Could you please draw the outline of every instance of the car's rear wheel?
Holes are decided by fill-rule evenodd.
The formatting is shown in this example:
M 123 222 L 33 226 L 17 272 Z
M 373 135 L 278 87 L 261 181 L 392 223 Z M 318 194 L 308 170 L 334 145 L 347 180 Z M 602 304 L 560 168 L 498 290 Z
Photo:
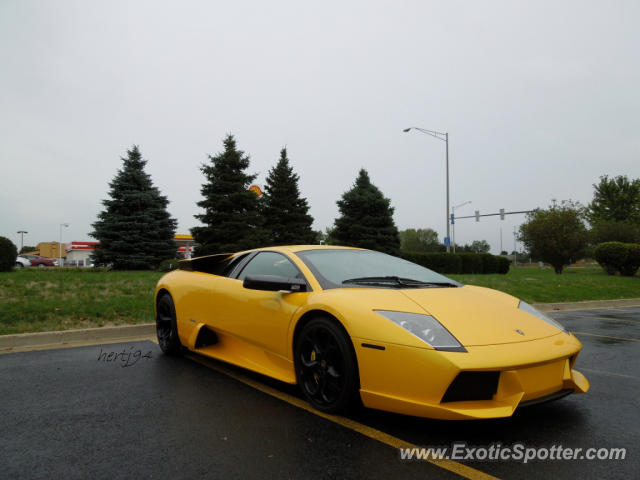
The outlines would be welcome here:
M 355 403 L 358 393 L 358 379 L 357 364 L 350 340 L 342 328 L 329 318 L 319 317 L 313 319 L 306 324 L 298 336 L 295 347 L 295 364 L 297 380 L 305 398 L 317 409 L 329 413 L 335 413 L 342 412 Z
M 177 327 L 177 317 L 174 303 L 171 296 L 168 293 L 164 293 L 157 302 L 156 326 L 158 342 L 161 349 L 166 355 L 176 355 L 180 354 L 182 350 L 182 346 L 179 339 Z

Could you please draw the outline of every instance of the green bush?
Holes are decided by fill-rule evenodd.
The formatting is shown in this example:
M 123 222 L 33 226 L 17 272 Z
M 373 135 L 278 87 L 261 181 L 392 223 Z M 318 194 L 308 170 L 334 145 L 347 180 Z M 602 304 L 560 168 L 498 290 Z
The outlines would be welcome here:
M 479 254 L 473 253 L 456 253 L 455 255 L 460 256 L 462 263 L 462 269 L 461 273 L 466 274 L 481 274 L 484 270 L 483 261 Z
M 506 274 L 508 273 L 510 268 L 511 262 L 508 258 L 500 256 L 498 256 L 497 258 L 496 256 L 497 268 L 497 272 L 495 273 L 502 274 Z
M 496 259 L 497 257 L 491 254 L 487 253 L 479 253 L 483 268 L 482 269 L 482 273 L 487 274 L 497 273 L 498 265 Z
M 17 253 L 17 249 L 11 240 L 5 237 L 0 237 L 0 271 L 6 272 L 12 270 L 16 262 Z
M 621 242 L 605 242 L 598 245 L 594 251 L 595 259 L 609 275 L 613 275 L 624 267 L 628 254 L 628 245 Z
M 174 270 L 178 267 L 178 263 L 182 260 L 180 259 L 167 259 L 162 261 L 158 267 L 158 271 L 164 272 L 168 272 Z
M 504 274 L 508 273 L 510 266 L 510 262 L 507 258 L 495 256 L 487 253 L 446 253 L 424 252 L 408 252 L 402 251 L 400 256 L 407 260 L 443 274 L 457 274 L 461 273 L 470 274 L 493 274 L 497 273 Z
M 627 248 L 627 256 L 626 260 L 624 264 L 620 270 L 621 275 L 626 276 L 634 276 L 640 267 L 640 244 L 626 244 Z
M 435 253 L 401 252 L 400 256 L 407 260 L 425 267 L 442 274 L 454 274 L 462 272 L 462 260 L 458 254 L 448 253 Z

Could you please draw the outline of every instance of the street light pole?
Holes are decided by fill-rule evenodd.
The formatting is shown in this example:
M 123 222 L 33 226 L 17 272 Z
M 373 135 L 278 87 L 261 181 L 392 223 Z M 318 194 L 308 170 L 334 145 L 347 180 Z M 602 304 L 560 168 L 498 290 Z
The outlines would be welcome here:
M 22 253 L 22 250 L 24 246 L 24 244 L 23 240 L 24 234 L 28 234 L 28 232 L 26 231 L 21 230 L 17 232 L 17 233 L 21 235 L 21 246 L 20 253 Z
M 450 227 L 451 227 L 449 214 L 450 210 L 449 168 L 449 137 L 448 132 L 444 133 L 425 129 L 418 127 L 410 127 L 403 129 L 403 132 L 408 132 L 413 129 L 425 134 L 430 135 L 440 140 L 445 141 L 446 147 L 446 236 L 445 244 L 447 242 L 446 251 L 450 253 L 451 235 Z
M 449 215 L 450 210 L 449 207 L 450 203 L 449 184 L 449 138 L 448 133 L 445 133 L 446 155 L 446 214 L 447 236 L 449 239 L 449 245 L 447 245 L 446 250 L 448 253 L 450 250 L 451 239 L 450 230 L 451 227 Z M 454 251 L 455 253 L 455 246 Z
M 61 223 L 60 226 L 59 248 L 59 266 L 61 267 L 63 266 L 62 261 L 62 228 L 65 227 L 69 227 L 69 223 Z

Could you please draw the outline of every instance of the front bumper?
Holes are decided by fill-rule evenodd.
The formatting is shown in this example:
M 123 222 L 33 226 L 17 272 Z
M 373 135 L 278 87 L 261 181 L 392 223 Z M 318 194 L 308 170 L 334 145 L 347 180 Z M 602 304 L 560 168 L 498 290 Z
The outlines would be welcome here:
M 445 419 L 472 419 L 510 417 L 518 406 L 561 397 L 568 393 L 585 393 L 589 388 L 589 383 L 581 373 L 572 368 L 581 346 L 579 341 L 573 336 L 562 333 L 548 338 L 511 344 L 467 347 L 468 352 L 447 352 L 368 341 L 364 339 L 353 339 L 359 364 L 362 402 L 367 407 L 416 416 Z M 486 398 L 478 399 L 471 390 L 468 396 L 471 400 L 447 401 L 447 392 L 460 372 L 498 372 L 492 390 Z M 366 346 L 374 343 L 385 350 L 362 347 L 363 342 Z M 455 398 L 465 398 L 459 391 Z

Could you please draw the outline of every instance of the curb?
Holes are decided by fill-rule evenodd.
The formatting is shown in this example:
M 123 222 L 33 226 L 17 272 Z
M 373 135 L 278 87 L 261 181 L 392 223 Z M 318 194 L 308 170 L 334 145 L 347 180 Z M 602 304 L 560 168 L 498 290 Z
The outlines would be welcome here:
M 65 344 L 80 343 L 93 343 L 97 344 L 101 342 L 112 343 L 116 340 L 126 341 L 143 337 L 156 337 L 155 323 L 96 328 L 7 335 L 0 335 L 0 351 L 6 350 L 51 346 L 61 346 Z M 591 301 L 548 303 L 537 303 L 532 305 L 543 313 L 557 311 L 574 311 L 596 309 L 607 309 L 640 306 L 640 298 L 630 299 Z
M 9 335 L 0 335 L 0 350 L 5 350 L 14 348 L 33 347 L 37 347 L 49 345 L 60 345 L 69 343 L 102 342 L 100 341 L 127 340 L 133 338 L 152 336 L 156 335 L 155 323 L 150 323 L 146 324 L 120 326 L 47 332 L 17 334 Z
M 599 309 L 607 309 L 640 306 L 640 298 L 633 298 L 631 299 L 603 300 L 572 302 L 540 303 L 533 304 L 534 307 L 544 313 L 555 311 L 573 311 Z

